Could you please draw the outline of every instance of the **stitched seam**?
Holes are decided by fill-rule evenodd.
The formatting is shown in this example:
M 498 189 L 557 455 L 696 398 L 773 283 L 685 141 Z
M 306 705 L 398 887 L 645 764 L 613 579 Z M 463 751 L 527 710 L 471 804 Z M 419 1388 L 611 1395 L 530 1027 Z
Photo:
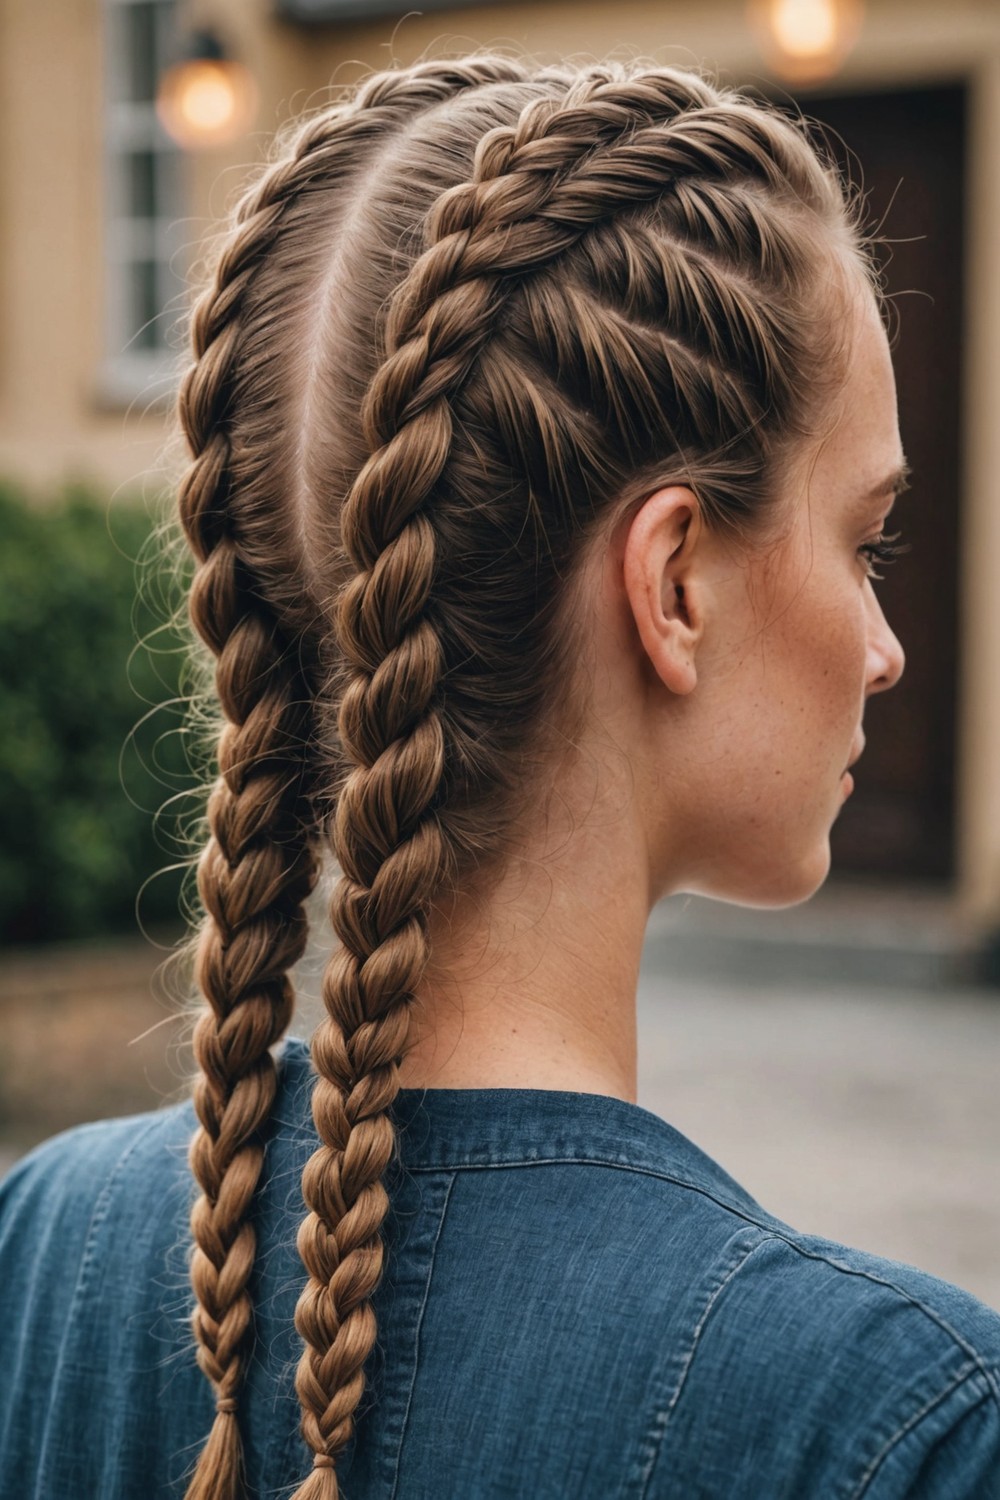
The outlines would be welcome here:
M 659 1169 L 606 1157 L 585 1157 L 573 1156 L 536 1157 L 511 1161 L 454 1163 L 433 1165 L 408 1164 L 408 1170 L 414 1173 L 429 1173 L 445 1171 L 484 1171 L 552 1165 L 575 1165 L 598 1166 L 642 1175 L 669 1182 L 705 1197 L 751 1225 L 768 1233 L 772 1232 L 771 1226 L 763 1224 L 725 1198 L 719 1197 L 702 1186 Z
M 652 1451 L 639 1494 L 639 1500 L 645 1500 L 652 1475 L 656 1467 L 670 1419 L 683 1391 L 687 1376 L 703 1331 L 718 1299 L 722 1293 L 755 1252 L 769 1241 L 771 1236 L 765 1235 L 745 1251 L 710 1296 L 695 1327 L 691 1345 L 684 1358 L 676 1388 L 665 1409 L 654 1417 L 653 1426 L 658 1429 L 652 1440 Z
M 888 1287 L 923 1312 L 943 1331 L 950 1336 L 982 1375 L 1000 1405 L 1000 1386 L 995 1375 L 984 1362 L 979 1352 L 935 1310 L 927 1305 L 918 1297 L 885 1278 L 863 1269 L 847 1266 L 829 1256 L 810 1250 L 779 1234 L 775 1237 L 782 1239 L 792 1249 L 804 1257 L 822 1261 L 840 1271 L 862 1277 L 877 1285 Z
M 965 1366 L 956 1374 L 945 1388 L 933 1397 L 892 1435 L 861 1477 L 857 1486 L 851 1493 L 849 1500 L 860 1500 L 891 1451 L 908 1433 L 964 1383 L 974 1381 L 980 1372 L 976 1369 Z M 975 1410 L 982 1402 L 978 1402 L 969 1411 Z M 981 1400 L 989 1400 L 988 1393 Z
M 418 1353 L 422 1324 L 428 1301 L 438 1245 L 443 1229 L 452 1192 L 458 1173 L 452 1172 L 440 1211 L 439 1221 L 430 1254 L 423 1296 L 417 1319 L 414 1338 L 415 1345 Z M 402 1452 L 404 1444 L 419 1362 L 415 1356 L 401 1426 L 392 1485 L 388 1500 L 395 1500 L 397 1493 Z
M 703 1197 L 766 1234 L 772 1239 L 779 1240 L 804 1258 L 820 1261 L 845 1274 L 857 1276 L 892 1290 L 922 1312 L 943 1331 L 950 1336 L 966 1356 L 976 1364 L 1000 1405 L 1000 1383 L 979 1354 L 941 1315 L 915 1295 L 887 1278 L 865 1269 L 848 1265 L 823 1252 L 806 1248 L 783 1231 L 779 1221 L 764 1225 L 728 1201 L 700 1186 L 662 1171 L 601 1158 L 574 1157 L 533 1158 L 525 1161 L 493 1163 L 468 1163 L 454 1166 L 453 1171 L 504 1170 L 513 1166 L 517 1168 L 552 1165 L 573 1165 L 602 1166 L 663 1180 Z M 415 1173 L 444 1170 L 440 1166 L 435 1168 L 418 1166 L 409 1168 Z

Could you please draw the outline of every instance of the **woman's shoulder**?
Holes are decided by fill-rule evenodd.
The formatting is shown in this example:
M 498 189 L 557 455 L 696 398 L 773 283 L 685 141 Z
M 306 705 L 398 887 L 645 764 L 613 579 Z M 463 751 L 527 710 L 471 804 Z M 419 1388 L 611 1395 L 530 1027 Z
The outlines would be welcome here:
M 188 1161 L 189 1144 L 198 1124 L 193 1099 L 187 1096 L 146 1111 L 77 1124 L 47 1138 L 16 1159 L 0 1181 L 0 1257 L 11 1254 L 23 1241 L 26 1225 L 32 1220 L 41 1239 L 59 1238 L 64 1253 L 111 1213 L 123 1231 L 133 1227 L 146 1239 L 158 1223 L 167 1235 L 178 1211 L 178 1198 L 189 1199 L 198 1191 Z M 261 1133 L 269 1154 L 280 1156 L 307 1131 L 309 1095 L 301 1096 L 309 1050 L 295 1038 L 286 1038 L 274 1050 L 279 1085 L 273 1112 Z
M 82 1492 L 104 1494 L 105 1465 L 114 1462 L 124 1472 L 156 1471 L 156 1484 L 141 1493 L 176 1494 L 192 1442 L 210 1420 L 210 1391 L 199 1370 L 190 1325 L 190 1213 L 199 1190 L 187 1159 L 197 1122 L 193 1099 L 185 1098 L 146 1112 L 78 1124 L 45 1140 L 17 1160 L 0 1183 L 0 1427 L 0 1453 L 7 1471 L 22 1477 L 30 1493 L 64 1493 L 70 1467 Z M 278 1122 L 267 1130 L 269 1143 L 283 1144 L 286 1133 Z M 100 1442 L 88 1444 L 87 1429 L 100 1433 Z M 47 1370 L 46 1383 L 38 1385 L 39 1368 Z
M 683 1369 L 671 1391 L 663 1448 L 664 1454 L 689 1454 L 706 1441 L 706 1412 L 724 1424 L 728 1495 L 756 1494 L 754 1473 L 782 1472 L 787 1478 L 789 1495 L 826 1493 L 877 1500 L 1000 1500 L 1000 1314 L 965 1289 L 911 1265 L 795 1229 L 769 1216 L 733 1238 L 729 1260 L 721 1262 L 685 1348 Z M 674 1472 L 662 1493 L 684 1493 Z
M 657 1382 L 656 1453 L 648 1495 L 701 1493 L 698 1466 L 680 1476 L 689 1456 L 716 1451 L 720 1470 L 717 1493 L 737 1496 L 761 1494 L 761 1475 L 785 1474 L 788 1495 L 828 1493 L 871 1500 L 1000 1500 L 1000 1313 L 968 1290 L 908 1263 L 802 1230 L 767 1211 L 710 1157 L 673 1133 L 648 1198 L 658 1200 L 655 1213 L 636 1211 L 625 1228 L 649 1270 L 641 1327 L 650 1371 Z M 604 1275 L 624 1274 L 609 1264 Z M 670 1464 L 669 1481 L 659 1468 Z
M 471 1347 L 504 1348 L 514 1313 L 534 1367 L 518 1374 L 516 1424 L 528 1432 L 538 1410 L 553 1422 L 547 1390 L 571 1369 L 578 1405 L 565 1414 L 571 1425 L 604 1419 L 634 1433 L 639 1450 L 650 1455 L 648 1496 L 708 1493 L 760 1497 L 766 1475 L 788 1473 L 787 1495 L 900 1496 L 899 1475 L 913 1482 L 946 1438 L 948 1486 L 926 1491 L 937 1500 L 988 1500 L 988 1475 L 1000 1470 L 1000 1315 L 965 1289 L 910 1265 L 801 1230 L 769 1212 L 712 1157 L 662 1117 L 618 1098 L 516 1090 L 410 1091 L 399 1110 L 405 1161 L 424 1184 L 425 1235 L 434 1266 L 422 1355 L 434 1391 Z M 718 1484 L 706 1490 L 701 1476 L 718 1463 Z M 417 1200 L 407 1205 L 409 1221 L 416 1222 Z
M 776 1286 L 795 1291 L 801 1299 L 802 1325 L 808 1329 L 810 1308 L 819 1316 L 834 1314 L 841 1303 L 855 1310 L 855 1316 L 885 1320 L 880 1330 L 883 1343 L 890 1346 L 897 1322 L 911 1336 L 914 1329 L 921 1329 L 930 1347 L 947 1349 L 992 1367 L 994 1374 L 1000 1367 L 1000 1313 L 967 1289 L 912 1264 L 797 1229 L 768 1215 L 761 1223 L 762 1239 L 743 1269 L 741 1286 L 748 1296 L 766 1296 Z
M 61 1236 L 88 1227 L 95 1213 L 103 1217 L 115 1198 L 138 1204 L 142 1216 L 176 1191 L 196 1191 L 186 1154 L 198 1122 L 192 1097 L 187 1096 L 149 1110 L 77 1124 L 48 1137 L 17 1158 L 0 1181 L 0 1248 L 16 1217 L 21 1225 L 28 1214 L 57 1226 Z M 303 1045 L 290 1037 L 274 1049 L 279 1081 L 275 1109 L 263 1132 L 268 1142 L 283 1145 L 285 1136 L 301 1133 L 303 1121 L 287 1119 L 289 1085 L 302 1085 Z
M 195 1120 L 190 1100 L 154 1110 L 75 1125 L 46 1139 L 16 1160 L 0 1182 L 0 1322 L 17 1313 L 19 1322 L 29 1305 L 46 1308 L 49 1317 L 57 1321 L 78 1294 L 90 1252 L 108 1224 L 114 1224 L 114 1242 L 122 1247 L 122 1265 L 138 1266 L 142 1244 L 153 1246 L 175 1237 L 178 1214 L 184 1212 L 190 1174 L 186 1160 L 187 1143 Z
M 198 1124 L 193 1098 L 187 1096 L 146 1111 L 77 1124 L 44 1140 L 16 1160 L 0 1180 L 0 1325 L 5 1314 L 15 1311 L 23 1325 L 29 1294 L 35 1314 L 57 1324 L 71 1309 L 99 1294 L 124 1306 L 129 1295 L 139 1299 L 157 1267 L 177 1261 L 181 1274 L 190 1212 L 199 1190 L 189 1164 L 189 1147 Z M 303 1090 L 308 1053 L 288 1038 L 274 1050 L 279 1084 L 274 1109 L 262 1132 L 266 1158 L 260 1186 L 268 1194 L 308 1158 L 308 1089 Z M 101 1259 L 100 1289 L 94 1287 L 94 1257 Z
M 597 1287 L 618 1309 L 631 1306 L 632 1370 L 641 1371 L 628 1404 L 651 1415 L 641 1446 L 652 1454 L 648 1496 L 712 1493 L 755 1497 L 765 1492 L 762 1476 L 785 1475 L 784 1495 L 827 1494 L 873 1500 L 1000 1500 L 1000 1313 L 971 1292 L 916 1266 L 797 1228 L 766 1210 L 714 1160 L 668 1127 L 659 1135 L 651 1124 L 650 1143 L 663 1151 L 659 1170 L 649 1156 L 617 1191 L 602 1181 L 595 1188 L 602 1231 L 596 1263 L 579 1267 L 580 1277 L 562 1293 L 569 1302 Z M 700 1474 L 711 1473 L 710 1452 L 719 1465 L 717 1486 L 705 1491 Z M 560 1276 L 568 1271 L 565 1250 L 559 1249 Z
M 114 1190 L 115 1184 L 136 1169 L 140 1178 L 147 1179 L 171 1162 L 170 1144 L 180 1138 L 178 1128 L 192 1112 L 188 1101 L 151 1111 L 91 1121 L 71 1126 L 41 1141 L 15 1160 L 0 1182 L 0 1246 L 11 1229 L 15 1214 L 22 1223 L 24 1214 L 33 1214 L 58 1224 L 60 1235 L 71 1231 L 74 1223 L 83 1223 Z
M 663 1155 L 650 1196 L 659 1199 L 654 1215 L 638 1202 L 627 1232 L 637 1236 L 637 1250 L 654 1272 L 645 1314 L 655 1341 L 657 1314 L 672 1320 L 679 1299 L 695 1291 L 683 1348 L 684 1374 L 677 1387 L 677 1406 L 699 1411 L 710 1409 L 713 1390 L 725 1389 L 750 1414 L 812 1408 L 818 1428 L 834 1426 L 824 1412 L 836 1411 L 846 1424 L 883 1433 L 887 1447 L 976 1408 L 996 1487 L 981 1494 L 1000 1497 L 1000 1312 L 963 1287 L 914 1265 L 796 1227 L 766 1209 L 714 1159 L 664 1121 L 661 1133 L 650 1125 L 650 1141 Z

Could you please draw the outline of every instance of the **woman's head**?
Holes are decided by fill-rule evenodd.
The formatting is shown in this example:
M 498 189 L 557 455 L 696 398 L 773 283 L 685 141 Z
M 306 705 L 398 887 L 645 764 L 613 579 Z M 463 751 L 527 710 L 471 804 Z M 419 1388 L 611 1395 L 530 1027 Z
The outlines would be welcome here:
M 181 519 L 198 560 L 191 616 L 216 661 L 224 723 L 198 886 L 206 909 L 196 964 L 208 1005 L 195 1026 L 197 1132 L 190 1159 L 203 1192 L 192 1213 L 198 1356 L 221 1405 L 189 1497 L 204 1500 L 240 1463 L 235 1407 L 252 1315 L 246 1291 L 254 1245 L 248 1218 L 274 1086 L 273 1046 L 292 1017 L 288 971 L 305 942 L 303 907 L 327 841 L 342 867 L 330 904 L 338 945 L 323 980 L 327 1016 L 314 1036 L 314 1118 L 322 1144 L 305 1171 L 299 1248 L 310 1277 L 295 1316 L 306 1345 L 297 1384 L 316 1468 L 295 1500 L 331 1500 L 375 1332 L 369 1297 L 381 1274 L 382 1174 L 395 1147 L 389 1115 L 434 911 L 460 892 L 487 894 L 545 806 L 555 772 L 598 720 L 625 733 L 649 844 L 649 898 L 680 885 L 745 900 L 800 900 L 825 874 L 820 856 L 867 692 L 899 672 L 898 651 L 879 618 L 857 549 L 874 530 L 845 547 L 848 470 L 899 456 L 875 274 L 852 200 L 798 123 L 690 71 L 641 65 L 535 69 L 507 59 L 476 57 L 373 76 L 352 99 L 307 121 L 241 200 L 192 323 L 196 356 L 179 407 L 193 457 L 180 489 Z
M 612 688 L 601 705 L 601 719 L 628 743 L 650 855 L 651 893 L 692 891 L 753 905 L 785 905 L 810 896 L 829 872 L 829 829 L 852 786 L 843 774 L 864 748 L 863 715 L 866 697 L 894 685 L 903 669 L 902 650 L 886 621 L 870 582 L 884 547 L 878 545 L 895 492 L 906 484 L 888 343 L 871 294 L 861 290 L 850 311 L 850 366 L 821 439 L 805 441 L 773 495 L 783 534 L 735 542 L 707 523 L 692 489 L 678 485 L 656 490 L 621 526 L 601 557 L 603 599 L 614 603 L 598 630 Z

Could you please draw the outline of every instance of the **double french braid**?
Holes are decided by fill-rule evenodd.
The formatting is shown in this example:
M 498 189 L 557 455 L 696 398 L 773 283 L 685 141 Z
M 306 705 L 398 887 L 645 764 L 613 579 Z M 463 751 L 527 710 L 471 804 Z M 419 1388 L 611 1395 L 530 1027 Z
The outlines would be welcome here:
M 310 1279 L 295 1309 L 305 1346 L 296 1381 L 315 1467 L 292 1500 L 338 1500 L 337 1462 L 349 1443 L 377 1330 L 371 1299 L 382 1277 L 387 1196 L 382 1179 L 396 1147 L 391 1112 L 419 985 L 428 965 L 434 900 L 489 863 L 515 821 L 518 776 L 546 711 L 558 719 L 559 682 L 569 683 L 565 578 L 591 528 L 639 477 L 694 476 L 711 517 L 739 525 L 763 510 L 783 445 L 811 427 L 810 401 L 834 378 L 830 344 L 816 345 L 830 306 L 816 303 L 822 244 L 856 251 L 856 269 L 865 267 L 838 181 L 789 120 L 680 70 L 600 66 L 566 78 L 550 72 L 535 97 L 492 95 L 492 128 L 473 98 L 456 102 L 437 129 L 453 152 L 438 165 L 430 119 L 382 169 L 377 202 L 386 204 L 438 171 L 441 191 L 425 203 L 412 260 L 370 293 L 371 319 L 383 310 L 380 353 L 359 414 L 365 457 L 340 505 L 340 546 L 352 570 L 337 594 L 337 731 L 343 762 L 331 826 L 341 872 L 329 909 L 339 945 L 323 977 L 326 1014 L 312 1037 L 314 1120 L 321 1143 L 302 1175 L 307 1214 L 297 1240 Z M 448 182 L 458 142 L 468 155 L 468 178 Z
M 372 75 L 351 98 L 298 126 L 239 203 L 192 322 L 195 359 L 179 407 L 193 458 L 180 490 L 181 517 L 197 562 L 191 618 L 213 654 L 224 723 L 198 884 L 204 909 L 196 968 L 207 1005 L 195 1027 L 197 1133 L 189 1157 L 201 1191 L 192 1213 L 196 1357 L 215 1390 L 218 1412 L 186 1500 L 239 1500 L 245 1492 L 237 1400 L 251 1335 L 252 1205 L 276 1080 L 271 1048 L 291 1021 L 290 970 L 305 945 L 304 905 L 328 841 L 341 867 L 329 908 L 337 943 L 323 977 L 324 1016 L 313 1035 L 315 1151 L 304 1169 L 298 1245 L 307 1278 L 294 1315 L 304 1346 L 295 1379 L 311 1468 L 291 1500 L 335 1500 L 377 1332 L 373 1298 L 382 1277 L 388 1197 L 382 1180 L 396 1146 L 392 1108 L 438 929 L 454 897 L 483 900 L 548 804 L 556 753 L 573 745 L 588 702 L 579 582 L 587 549 L 656 486 L 690 484 L 710 523 L 752 540 L 778 522 L 782 468 L 844 375 L 846 308 L 859 279 L 876 287 L 874 263 L 847 188 L 798 119 L 686 69 L 617 63 L 543 68 L 487 54 Z
M 368 80 L 351 105 L 311 120 L 236 206 L 231 232 L 191 316 L 194 361 L 181 386 L 178 417 L 193 457 L 179 486 L 179 517 L 198 564 L 190 592 L 190 617 L 216 659 L 215 688 L 224 717 L 217 752 L 219 774 L 207 806 L 209 837 L 198 863 L 198 889 L 204 912 L 194 956 L 197 984 L 208 1004 L 197 1016 L 191 1043 L 199 1072 L 192 1086 L 200 1126 L 190 1144 L 189 1163 L 202 1192 L 193 1204 L 191 1278 L 196 1298 L 192 1319 L 198 1363 L 216 1391 L 216 1418 L 188 1488 L 186 1500 L 237 1500 L 245 1491 L 237 1399 L 253 1320 L 248 1284 L 256 1250 L 249 1211 L 262 1166 L 261 1130 L 272 1108 L 277 1078 L 270 1049 L 289 1027 L 294 1001 L 289 972 L 307 941 L 304 902 L 317 880 L 312 754 L 316 654 L 311 636 L 315 617 L 294 585 L 295 560 L 278 518 L 263 511 L 280 499 L 281 474 L 269 473 L 239 429 L 239 412 L 249 393 L 262 421 L 273 410 L 276 430 L 280 400 L 250 382 L 269 305 L 258 289 L 258 272 L 306 193 L 338 189 L 374 146 L 417 114 L 464 88 L 521 76 L 522 70 L 497 58 L 423 64 L 405 73 L 379 74 Z

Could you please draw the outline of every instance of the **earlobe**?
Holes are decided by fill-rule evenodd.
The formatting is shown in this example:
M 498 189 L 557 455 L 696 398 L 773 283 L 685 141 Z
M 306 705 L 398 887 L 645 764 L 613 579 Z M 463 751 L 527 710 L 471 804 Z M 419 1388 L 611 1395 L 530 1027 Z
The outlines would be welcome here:
M 695 562 L 698 541 L 703 525 L 696 496 L 685 486 L 674 486 L 652 493 L 632 518 L 625 539 L 623 559 L 623 583 L 641 644 L 657 676 L 670 691 L 682 696 L 692 691 L 697 682 L 695 654 L 702 633 Z

